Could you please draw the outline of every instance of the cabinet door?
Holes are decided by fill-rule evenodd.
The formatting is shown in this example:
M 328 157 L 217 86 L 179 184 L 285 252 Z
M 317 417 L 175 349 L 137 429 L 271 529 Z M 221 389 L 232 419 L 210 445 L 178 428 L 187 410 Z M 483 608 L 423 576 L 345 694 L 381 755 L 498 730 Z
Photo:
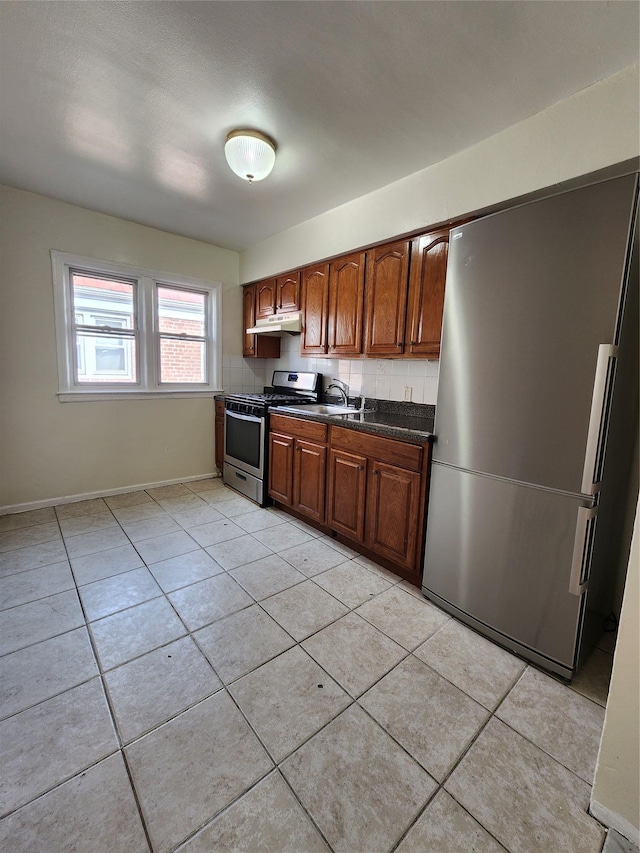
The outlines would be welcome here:
M 255 357 L 255 335 L 246 335 L 246 329 L 255 326 L 255 285 L 243 286 L 243 356 L 248 357 Z
M 308 355 L 325 354 L 327 349 L 327 321 L 329 264 L 324 264 L 308 268 L 302 271 L 302 314 L 301 355 Z
M 300 308 L 300 272 L 284 275 L 277 278 L 275 282 L 276 292 L 276 313 L 285 313 L 298 311 Z
M 246 335 L 246 329 L 254 326 L 256 318 L 256 284 L 243 286 L 243 357 L 248 358 L 280 358 L 280 338 L 262 335 Z
M 217 468 L 222 472 L 224 459 L 224 402 L 215 400 L 215 463 Z
M 336 355 L 359 355 L 362 351 L 362 338 L 365 260 L 365 253 L 358 253 L 338 259 L 330 264 L 329 292 L 328 353 Z
M 410 253 L 410 241 L 405 241 L 379 247 L 367 252 L 366 286 L 365 353 L 372 355 L 398 355 L 404 352 L 404 340 Z
M 274 279 L 271 279 L 260 282 L 255 285 L 256 293 L 256 318 L 261 319 L 269 317 L 275 313 L 276 291 L 276 283 Z
M 416 564 L 420 551 L 419 540 L 422 530 L 419 514 L 420 506 L 420 490 L 421 474 L 377 461 L 371 461 L 367 497 L 366 538 L 365 545 L 386 558 L 409 569 L 418 568 Z
M 293 508 L 319 522 L 323 522 L 325 517 L 326 447 L 300 440 L 295 440 L 294 445 L 293 500 Z
M 331 448 L 329 459 L 329 493 L 327 509 L 327 522 L 328 526 L 350 538 L 360 542 L 364 542 L 365 501 L 366 473 L 367 459 L 363 457 L 337 450 Z
M 413 239 L 411 265 L 407 327 L 407 352 L 412 355 L 430 358 L 439 358 L 449 240 L 449 229 L 438 231 Z
M 293 497 L 293 450 L 294 442 L 293 437 L 270 432 L 269 439 L 269 496 L 279 502 L 291 506 Z

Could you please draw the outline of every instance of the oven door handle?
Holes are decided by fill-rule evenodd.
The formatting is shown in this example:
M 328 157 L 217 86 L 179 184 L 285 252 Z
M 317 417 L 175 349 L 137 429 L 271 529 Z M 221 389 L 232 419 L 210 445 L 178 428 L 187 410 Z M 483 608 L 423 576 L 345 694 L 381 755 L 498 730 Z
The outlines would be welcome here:
M 262 422 L 262 418 L 250 415 L 244 415 L 239 413 L 226 410 L 226 414 L 230 417 L 242 420 L 247 421 L 258 423 Z

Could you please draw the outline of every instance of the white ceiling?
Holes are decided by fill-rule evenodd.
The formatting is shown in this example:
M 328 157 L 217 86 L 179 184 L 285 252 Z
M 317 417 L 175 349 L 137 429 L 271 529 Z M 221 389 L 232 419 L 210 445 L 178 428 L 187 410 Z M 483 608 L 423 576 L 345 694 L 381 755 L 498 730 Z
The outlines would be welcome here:
M 5 2 L 1 2 L 0 131 L 0 182 L 236 250 L 435 163 L 638 61 L 639 4 L 635 2 L 534 1 L 408 2 L 311 0 L 307 2 Z M 228 130 L 246 125 L 275 137 L 279 150 L 274 172 L 264 182 L 250 185 L 233 176 L 224 161 L 223 144 Z

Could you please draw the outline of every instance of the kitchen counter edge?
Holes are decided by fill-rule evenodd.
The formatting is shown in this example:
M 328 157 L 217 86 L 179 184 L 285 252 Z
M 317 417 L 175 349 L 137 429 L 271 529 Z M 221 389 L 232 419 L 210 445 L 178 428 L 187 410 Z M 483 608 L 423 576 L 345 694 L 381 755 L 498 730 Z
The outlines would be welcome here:
M 298 412 L 291 408 L 274 406 L 269 409 L 270 413 L 307 420 L 330 424 L 353 430 L 377 434 L 391 438 L 412 441 L 429 442 L 434 440 L 433 427 L 433 419 L 427 417 L 418 419 L 427 421 L 424 429 L 420 428 L 401 426 L 393 422 L 398 416 L 378 411 L 372 412 L 364 412 L 365 416 L 374 416 L 375 419 L 362 421 L 359 414 L 339 415 L 328 415 L 306 412 L 303 405 Z

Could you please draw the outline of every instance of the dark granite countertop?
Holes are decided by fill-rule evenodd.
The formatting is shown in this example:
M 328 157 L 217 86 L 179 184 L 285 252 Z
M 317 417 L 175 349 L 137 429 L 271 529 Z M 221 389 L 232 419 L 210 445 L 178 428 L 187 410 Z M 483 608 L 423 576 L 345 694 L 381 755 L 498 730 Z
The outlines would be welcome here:
M 379 400 L 366 398 L 364 412 L 345 415 L 323 415 L 306 411 L 304 406 L 294 408 L 280 407 L 273 407 L 270 411 L 309 420 L 318 421 L 360 431 L 378 434 L 393 438 L 417 441 L 432 441 L 435 413 L 435 406 L 431 405 Z

